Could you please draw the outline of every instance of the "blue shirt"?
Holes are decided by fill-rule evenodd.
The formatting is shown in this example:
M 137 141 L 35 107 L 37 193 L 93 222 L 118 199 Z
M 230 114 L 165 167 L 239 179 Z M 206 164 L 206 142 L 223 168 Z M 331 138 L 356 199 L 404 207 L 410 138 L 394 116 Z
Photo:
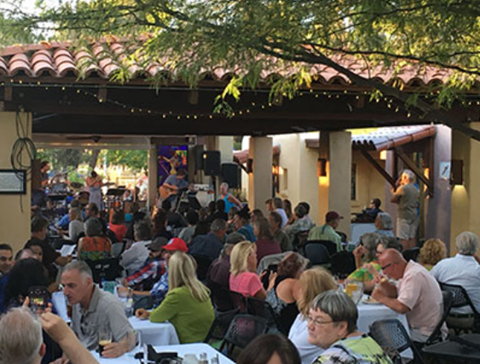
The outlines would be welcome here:
M 9 274 L 7 274 L 1 278 L 0 279 L 0 313 L 4 313 L 7 309 L 7 307 L 4 303 L 5 292 L 5 288 L 9 279 Z
M 218 258 L 223 247 L 221 240 L 214 234 L 211 232 L 206 235 L 203 235 L 195 237 L 190 244 L 189 249 L 189 254 L 196 255 L 194 254 L 202 255 L 208 257 L 212 261 Z
M 153 298 L 154 302 L 154 307 L 158 306 L 163 300 L 168 292 L 168 269 L 155 284 L 150 292 L 150 294 Z
M 254 234 L 253 227 L 249 224 L 246 225 L 241 227 L 237 232 L 241 234 L 245 237 L 245 239 L 251 242 L 255 242 L 256 240 L 256 238 Z

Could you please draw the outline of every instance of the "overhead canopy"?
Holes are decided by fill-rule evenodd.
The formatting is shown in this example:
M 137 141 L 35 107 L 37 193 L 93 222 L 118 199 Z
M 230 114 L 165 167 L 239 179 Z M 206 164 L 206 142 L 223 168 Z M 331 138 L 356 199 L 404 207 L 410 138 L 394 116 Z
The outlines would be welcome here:
M 39 44 L 5 48 L 0 51 L 0 107 L 5 111 L 27 110 L 34 114 L 33 130 L 35 134 L 146 135 L 258 135 L 325 130 L 422 124 L 427 123 L 417 115 L 413 115 L 392 100 L 370 101 L 368 91 L 350 83 L 346 77 L 325 66 L 311 66 L 312 90 L 304 92 L 298 97 L 275 104 L 269 102 L 267 84 L 255 91 L 244 90 L 240 103 L 233 102 L 234 117 L 213 113 L 214 101 L 236 71 L 219 68 L 202 71 L 199 76 L 201 80 L 195 90 L 177 77 L 176 70 L 170 66 L 167 58 L 141 64 L 131 64 L 128 70 L 130 78 L 124 83 L 120 82 L 120 66 L 127 56 L 124 45 L 112 38 L 108 42 L 94 44 L 88 49 L 75 49 L 68 43 Z M 337 61 L 355 72 L 387 83 L 402 82 L 405 91 L 429 91 L 445 79 L 448 72 L 428 67 L 425 72 L 411 67 L 401 69 L 398 73 L 378 67 L 371 68 L 363 62 L 352 58 L 338 57 Z M 479 120 L 480 113 L 471 107 L 467 109 L 455 107 L 449 113 L 460 121 Z M 162 75 L 165 82 L 156 89 L 151 86 L 150 77 Z M 263 81 L 291 71 L 262 73 Z M 118 82 L 111 82 L 111 76 L 119 78 Z

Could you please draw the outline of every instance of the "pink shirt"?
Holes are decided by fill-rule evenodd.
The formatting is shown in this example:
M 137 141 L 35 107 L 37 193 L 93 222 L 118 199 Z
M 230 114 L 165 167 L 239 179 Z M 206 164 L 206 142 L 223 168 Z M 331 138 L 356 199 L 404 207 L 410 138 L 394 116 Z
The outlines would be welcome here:
M 245 296 L 250 297 L 254 297 L 263 287 L 263 286 L 258 276 L 254 273 L 248 272 L 238 274 L 237 276 L 230 275 L 229 282 L 231 292 L 232 291 L 237 292 Z
M 412 330 L 426 336 L 430 335 L 441 318 L 443 310 L 443 298 L 439 284 L 436 281 L 423 266 L 413 261 L 409 261 L 406 267 L 403 277 L 397 286 L 398 294 L 398 300 L 411 310 L 407 313 L 407 319 Z

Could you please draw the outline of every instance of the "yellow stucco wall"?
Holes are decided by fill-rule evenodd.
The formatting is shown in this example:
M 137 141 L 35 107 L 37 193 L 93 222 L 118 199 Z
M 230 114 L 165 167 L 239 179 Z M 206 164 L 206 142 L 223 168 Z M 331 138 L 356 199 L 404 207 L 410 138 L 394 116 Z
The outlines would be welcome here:
M 0 242 L 11 244 L 15 252 L 24 246 L 30 235 L 30 183 L 27 183 L 27 195 L 0 195 Z M 12 147 L 17 138 L 15 123 L 17 114 L 9 112 L 0 112 L 0 169 L 11 169 L 10 158 Z M 20 119 L 25 125 L 28 114 L 20 114 Z M 31 122 L 28 131 L 30 137 L 31 135 Z M 25 156 L 23 160 L 26 165 L 28 160 Z

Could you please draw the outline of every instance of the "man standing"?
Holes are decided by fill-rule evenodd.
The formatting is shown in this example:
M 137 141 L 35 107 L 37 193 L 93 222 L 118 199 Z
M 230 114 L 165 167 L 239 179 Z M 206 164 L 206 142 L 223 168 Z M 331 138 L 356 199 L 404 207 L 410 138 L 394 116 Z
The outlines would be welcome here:
M 310 230 L 307 241 L 316 240 L 326 240 L 331 241 L 337 245 L 337 252 L 340 252 L 342 250 L 341 239 L 340 235 L 335 231 L 339 224 L 339 220 L 344 218 L 335 211 L 331 211 L 326 214 L 326 224 L 321 226 L 317 226 Z
M 391 189 L 393 194 L 390 202 L 398 204 L 397 229 L 397 234 L 396 234 L 403 246 L 404 250 L 415 247 L 416 243 L 415 239 L 419 221 L 417 208 L 419 204 L 419 190 L 414 185 L 414 173 L 407 169 L 403 171 L 400 180 L 400 186 L 395 190 Z
M 241 203 L 236 197 L 229 193 L 229 187 L 228 183 L 225 182 L 221 183 L 219 190 L 220 194 L 218 198 L 219 200 L 223 200 L 225 203 L 225 207 L 224 212 L 228 214 L 228 213 L 233 206 L 237 206 L 240 210 L 243 207 Z
M 105 346 L 102 355 L 103 357 L 112 358 L 118 357 L 131 350 L 135 345 L 135 338 L 133 333 L 133 329 L 126 316 L 121 302 L 111 294 L 101 290 L 93 283 L 92 272 L 87 264 L 82 261 L 77 261 L 68 264 L 64 269 L 61 280 L 64 287 L 64 293 L 68 301 L 72 306 L 72 328 L 75 333 L 84 346 L 89 350 L 95 350 L 98 346 L 98 331 L 104 328 L 108 328 L 111 332 L 113 342 Z
M 389 277 L 396 280 L 401 280 L 396 287 L 388 282 L 381 282 L 379 287 L 372 292 L 372 297 L 377 301 L 384 304 L 393 310 L 401 314 L 406 314 L 411 331 L 411 339 L 416 342 L 425 343 L 434 330 L 442 316 L 443 308 L 443 298 L 439 284 L 429 273 L 424 267 L 413 261 L 407 262 L 399 251 L 392 249 L 386 249 L 379 258 L 383 273 Z M 445 324 L 441 330 L 446 336 L 447 330 Z

